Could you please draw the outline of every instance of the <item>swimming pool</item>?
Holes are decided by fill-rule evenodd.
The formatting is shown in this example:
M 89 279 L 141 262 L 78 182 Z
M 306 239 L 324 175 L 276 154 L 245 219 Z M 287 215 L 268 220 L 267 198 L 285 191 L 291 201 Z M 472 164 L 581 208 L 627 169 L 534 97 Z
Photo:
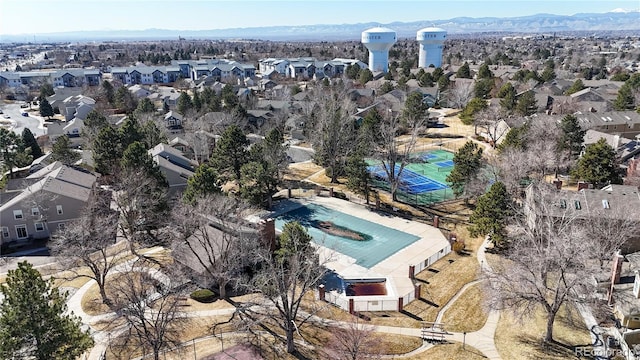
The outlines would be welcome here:
M 366 268 L 370 268 L 409 245 L 421 239 L 417 236 L 413 235 L 384 226 L 315 204 L 307 204 L 276 217 L 275 225 L 278 230 L 282 230 L 284 224 L 291 221 L 298 221 L 306 228 L 316 243 L 344 254 L 355 259 L 357 264 Z M 322 223 L 331 222 L 338 228 L 345 229 L 364 235 L 365 240 L 355 240 L 345 237 L 334 235 L 322 230 Z

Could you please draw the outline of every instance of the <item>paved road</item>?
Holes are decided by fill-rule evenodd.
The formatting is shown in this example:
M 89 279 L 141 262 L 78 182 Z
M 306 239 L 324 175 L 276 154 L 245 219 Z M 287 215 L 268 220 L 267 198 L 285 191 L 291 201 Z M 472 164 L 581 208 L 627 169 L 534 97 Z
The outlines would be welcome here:
M 2 107 L 3 114 L 2 120 L 11 120 L 12 124 L 12 130 L 18 134 L 21 135 L 24 128 L 29 128 L 36 138 L 37 137 L 46 134 L 46 128 L 43 127 L 44 120 L 37 111 L 29 111 L 29 108 L 23 109 L 19 107 L 22 102 L 17 102 L 12 104 L 8 104 Z M 27 117 L 21 115 L 25 110 L 30 115 Z M 3 115 L 8 115 L 10 119 L 5 119 Z M 32 109 L 37 109 L 37 106 L 32 105 Z

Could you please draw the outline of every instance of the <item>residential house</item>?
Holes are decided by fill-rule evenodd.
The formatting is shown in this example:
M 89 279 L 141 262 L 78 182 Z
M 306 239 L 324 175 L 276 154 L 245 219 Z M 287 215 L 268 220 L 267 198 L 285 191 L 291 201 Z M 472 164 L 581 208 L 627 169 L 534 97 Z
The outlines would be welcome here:
M 618 185 L 609 185 L 599 190 L 586 188 L 576 191 L 559 190 L 546 193 L 543 199 L 533 185 L 526 188 L 525 213 L 527 217 L 529 226 L 534 226 L 537 216 L 560 218 L 573 217 L 580 221 L 588 222 L 594 219 L 604 219 L 624 221 L 634 218 L 640 228 L 640 192 L 636 186 Z M 638 235 L 627 240 L 623 252 L 628 253 L 640 250 L 640 231 Z M 544 213 L 542 212 L 540 204 L 544 204 Z
M 165 127 L 172 133 L 178 133 L 182 132 L 183 128 L 182 119 L 183 121 L 183 119 L 182 115 L 178 114 L 179 113 L 172 111 L 167 112 L 164 117 L 165 123 Z
M 170 188 L 182 188 L 186 187 L 188 178 L 194 174 L 194 167 L 198 164 L 195 162 L 187 158 L 178 150 L 166 144 L 159 144 L 147 151 L 157 165 L 165 177 Z
M 96 176 L 87 172 L 55 162 L 26 178 L 38 180 L 28 186 L 19 194 L 0 206 L 0 226 L 2 243 L 25 243 L 35 239 L 43 239 L 48 238 L 67 223 L 79 217 L 90 197 L 95 186 Z

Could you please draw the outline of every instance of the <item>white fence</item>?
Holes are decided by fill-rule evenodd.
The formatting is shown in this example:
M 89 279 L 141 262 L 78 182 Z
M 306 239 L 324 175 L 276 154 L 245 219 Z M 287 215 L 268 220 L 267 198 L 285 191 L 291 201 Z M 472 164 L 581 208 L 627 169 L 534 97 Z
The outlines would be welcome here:
M 423 261 L 419 263 L 414 265 L 415 267 L 415 274 L 416 274 L 422 271 L 432 265 L 437 261 L 451 252 L 451 246 L 449 243 L 447 246 L 431 256 Z

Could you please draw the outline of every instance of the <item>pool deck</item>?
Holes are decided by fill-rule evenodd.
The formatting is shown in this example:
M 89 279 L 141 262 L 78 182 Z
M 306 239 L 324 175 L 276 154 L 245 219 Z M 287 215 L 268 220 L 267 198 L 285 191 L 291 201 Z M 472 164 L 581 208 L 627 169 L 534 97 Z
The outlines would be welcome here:
M 381 225 L 414 235 L 418 236 L 420 239 L 386 258 L 369 269 L 356 264 L 356 259 L 319 245 L 321 261 L 327 261 L 327 267 L 333 270 L 345 279 L 372 278 L 387 278 L 393 286 L 394 294 L 388 294 L 387 297 L 396 299 L 414 290 L 414 283 L 409 277 L 409 266 L 418 264 L 449 246 L 449 242 L 443 234 L 435 227 L 421 223 L 373 211 L 364 206 L 335 198 L 316 197 L 309 199 L 283 200 L 277 206 L 273 216 L 289 211 L 304 204 L 313 203 Z

